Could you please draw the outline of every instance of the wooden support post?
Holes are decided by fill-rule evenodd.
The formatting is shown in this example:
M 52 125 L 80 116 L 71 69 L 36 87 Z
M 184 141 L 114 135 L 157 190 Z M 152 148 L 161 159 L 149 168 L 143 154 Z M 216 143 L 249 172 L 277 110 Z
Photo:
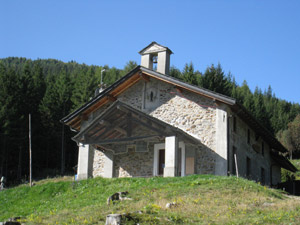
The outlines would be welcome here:
M 64 123 L 62 126 L 62 130 L 61 145 L 61 175 L 64 175 L 65 167 L 65 156 L 64 141 L 64 135 L 65 137 L 64 132 L 65 132 L 64 129 Z
M 236 154 L 234 154 L 235 163 L 236 171 L 237 179 L 239 176 L 238 170 L 237 159 Z

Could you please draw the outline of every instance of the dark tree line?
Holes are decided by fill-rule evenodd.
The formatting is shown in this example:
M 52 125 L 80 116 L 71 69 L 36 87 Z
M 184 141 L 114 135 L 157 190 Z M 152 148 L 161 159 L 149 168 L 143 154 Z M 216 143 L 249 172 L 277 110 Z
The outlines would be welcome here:
M 67 63 L 51 59 L 44 60 L 40 59 L 36 60 L 10 57 L 11 58 L 0 59 L 0 176 L 5 175 L 11 183 L 27 179 L 29 168 L 28 116 L 30 112 L 32 119 L 33 178 L 52 176 L 63 173 L 73 173 L 72 169 L 77 163 L 77 145 L 70 139 L 75 134 L 62 124 L 58 121 L 94 96 L 95 90 L 100 83 L 101 70 L 105 69 L 103 80 L 106 85 L 110 85 L 138 65 L 130 60 L 122 70 L 114 67 L 104 66 L 90 66 L 72 61 Z M 194 70 L 193 63 L 185 65 L 182 71 L 174 67 L 171 68 L 171 75 L 186 82 L 206 88 L 235 98 L 239 101 L 264 125 L 275 135 L 279 132 L 288 129 L 288 124 L 293 121 L 300 112 L 300 104 L 295 104 L 276 98 L 271 88 L 263 92 L 258 88 L 252 93 L 245 81 L 241 86 L 237 84 L 231 74 L 225 74 L 220 65 L 208 67 L 204 73 Z
M 75 135 L 69 128 L 62 125 L 59 121 L 65 116 L 83 104 L 94 96 L 95 90 L 100 83 L 101 70 L 105 67 L 105 73 L 103 73 L 103 80 L 105 84 L 109 85 L 121 77 L 136 66 L 136 63 L 130 61 L 123 70 L 107 66 L 89 66 L 71 61 L 67 63 L 52 59 L 44 60 L 39 59 L 34 61 L 24 58 L 14 58 L 10 58 L 0 59 L 0 176 L 5 175 L 11 183 L 27 179 L 29 168 L 29 160 L 28 115 L 31 114 L 32 122 L 33 178 L 52 176 L 63 173 L 73 173 L 73 168 L 77 162 L 77 146 L 70 138 Z

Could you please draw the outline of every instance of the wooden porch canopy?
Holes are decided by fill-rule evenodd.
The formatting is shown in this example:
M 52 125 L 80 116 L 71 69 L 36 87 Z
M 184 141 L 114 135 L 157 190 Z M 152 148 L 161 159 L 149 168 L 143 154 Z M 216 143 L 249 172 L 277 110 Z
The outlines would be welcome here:
M 187 134 L 183 131 L 170 125 L 139 110 L 132 107 L 121 101 L 117 100 L 101 114 L 95 118 L 92 122 L 75 136 L 72 139 L 78 143 L 95 145 L 99 147 L 112 144 L 116 144 L 133 143 L 139 141 L 162 141 L 167 136 L 172 136 L 177 135 L 180 139 L 187 140 L 191 143 L 196 144 L 200 143 L 198 140 Z

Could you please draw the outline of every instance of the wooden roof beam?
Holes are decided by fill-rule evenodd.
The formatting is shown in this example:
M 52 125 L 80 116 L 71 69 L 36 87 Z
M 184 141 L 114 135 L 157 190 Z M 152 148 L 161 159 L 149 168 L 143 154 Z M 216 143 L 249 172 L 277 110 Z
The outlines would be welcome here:
M 180 87 L 176 86 L 174 87 L 175 89 L 178 93 L 182 93 L 183 91 L 184 90 Z
M 106 97 L 108 101 L 114 102 L 118 99 L 112 95 L 107 95 Z
M 80 116 L 83 121 L 84 119 L 84 121 L 88 120 L 88 115 L 84 113 L 85 114 L 83 114 Z
M 141 72 L 139 74 L 142 79 L 147 82 L 150 82 L 150 80 L 149 76 L 146 75 Z
M 147 136 L 143 136 L 131 137 L 121 138 L 106 140 L 93 140 L 95 139 L 88 140 L 85 142 L 83 143 L 86 144 L 95 144 L 99 145 L 103 144 L 118 143 L 127 142 L 131 142 L 133 141 L 146 139 L 158 137 L 158 135 L 149 135 Z
M 116 127 L 113 129 L 119 132 L 124 135 L 128 136 L 128 132 L 122 128 L 120 127 Z

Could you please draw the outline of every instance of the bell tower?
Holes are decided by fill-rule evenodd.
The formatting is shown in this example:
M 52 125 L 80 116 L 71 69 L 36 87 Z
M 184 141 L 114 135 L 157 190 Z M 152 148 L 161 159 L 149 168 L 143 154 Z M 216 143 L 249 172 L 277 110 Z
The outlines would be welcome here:
M 153 42 L 139 52 L 141 56 L 141 66 L 145 67 L 163 74 L 169 74 L 170 64 L 170 55 L 174 53 L 170 50 L 170 49 L 155 42 Z

